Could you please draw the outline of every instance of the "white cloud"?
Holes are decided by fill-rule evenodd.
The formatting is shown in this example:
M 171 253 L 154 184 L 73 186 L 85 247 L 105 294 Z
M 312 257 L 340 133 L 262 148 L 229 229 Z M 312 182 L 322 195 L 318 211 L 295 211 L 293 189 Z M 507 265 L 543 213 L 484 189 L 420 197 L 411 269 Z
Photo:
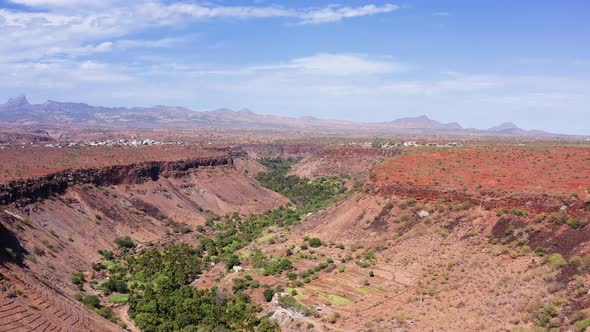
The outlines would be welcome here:
M 152 40 L 126 39 L 116 41 L 115 46 L 119 48 L 127 49 L 132 48 L 167 48 L 176 46 L 186 42 L 197 37 L 193 35 L 177 37 L 164 38 Z
M 358 17 L 389 13 L 399 9 L 399 5 L 387 4 L 380 6 L 372 4 L 356 7 L 333 5 L 323 8 L 292 9 L 274 6 L 259 7 L 247 6 L 209 6 L 187 3 L 173 3 L 168 5 L 156 2 L 144 3 L 139 8 L 141 13 L 163 22 L 178 22 L 188 17 L 196 19 L 230 18 L 245 19 L 268 18 L 294 18 L 300 21 L 296 23 L 301 25 L 327 23 L 340 21 L 344 19 Z
M 78 6 L 87 7 L 91 6 L 93 7 L 100 6 L 104 6 L 113 5 L 111 4 L 117 0 L 8 0 L 13 3 L 30 7 L 67 7 Z
M 297 72 L 308 75 L 322 75 L 339 76 L 362 75 L 377 75 L 398 72 L 404 70 L 406 66 L 388 59 L 349 54 L 337 54 L 321 53 L 305 57 L 295 58 L 286 63 L 247 67 L 243 70 L 248 73 L 257 72 L 265 72 L 284 73 Z
M 340 21 L 347 18 L 376 15 L 376 14 L 389 13 L 398 10 L 399 6 L 391 4 L 386 4 L 382 6 L 378 6 L 372 4 L 359 7 L 343 7 L 331 6 L 326 8 L 307 11 L 300 13 L 297 15 L 301 20 L 298 24 L 316 24 L 334 22 Z
M 370 59 L 366 57 L 344 54 L 319 54 L 317 55 L 294 59 L 291 63 L 295 68 L 300 68 L 318 73 L 334 75 L 383 74 L 399 71 L 403 69 L 403 65 L 392 62 L 374 59 Z
M 18 60 L 39 60 L 49 56 L 62 55 L 70 57 L 110 51 L 120 48 L 143 47 L 168 47 L 177 41 L 169 38 L 153 41 L 118 40 L 128 35 L 154 27 L 184 24 L 195 20 L 284 18 L 294 20 L 299 24 L 314 24 L 334 22 L 349 18 L 386 13 L 396 10 L 397 6 L 389 4 L 380 6 L 370 5 L 355 7 L 338 6 L 334 5 L 323 8 L 289 8 L 273 6 L 235 6 L 203 5 L 186 2 L 167 2 L 152 0 L 139 1 L 89 0 L 13 0 L 12 2 L 33 7 L 37 11 L 23 11 L 7 9 L 0 9 L 0 32 L 2 39 L 0 46 L 0 53 L 4 59 L 12 58 Z

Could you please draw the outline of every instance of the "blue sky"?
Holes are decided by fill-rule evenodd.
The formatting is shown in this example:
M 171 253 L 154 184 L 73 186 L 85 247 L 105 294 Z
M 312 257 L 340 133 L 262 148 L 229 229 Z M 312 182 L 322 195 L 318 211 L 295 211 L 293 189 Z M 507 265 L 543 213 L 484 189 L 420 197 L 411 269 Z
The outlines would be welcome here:
M 590 2 L 586 1 L 356 1 L 276 1 L 76 0 L 0 0 L 0 99 L 25 93 L 32 102 L 51 100 L 85 102 L 96 105 L 119 106 L 181 105 L 194 110 L 207 110 L 225 107 L 234 109 L 247 108 L 259 113 L 345 119 L 370 122 L 387 121 L 400 117 L 425 114 L 439 121 L 456 121 L 466 127 L 485 128 L 504 121 L 512 121 L 527 129 L 541 129 L 574 134 L 590 134 Z

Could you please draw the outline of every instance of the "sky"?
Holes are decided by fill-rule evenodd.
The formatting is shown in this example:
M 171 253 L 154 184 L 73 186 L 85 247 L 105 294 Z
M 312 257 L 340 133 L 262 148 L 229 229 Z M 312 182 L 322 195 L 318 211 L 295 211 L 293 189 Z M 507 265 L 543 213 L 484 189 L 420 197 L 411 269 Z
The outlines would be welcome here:
M 411 1 L 344 0 L 340 1 L 298 1 L 88 0 L 0 0 L 0 100 L 23 94 L 32 102 L 39 103 L 48 100 L 80 102 L 104 106 L 136 106 L 169 105 L 182 106 L 198 111 L 226 108 L 236 109 L 247 108 L 257 113 L 290 116 L 310 116 L 368 122 L 389 121 L 400 117 L 425 115 L 442 122 L 458 122 L 464 127 L 487 128 L 509 120 L 524 128 L 572 134 L 590 134 L 590 1 L 435 0 Z

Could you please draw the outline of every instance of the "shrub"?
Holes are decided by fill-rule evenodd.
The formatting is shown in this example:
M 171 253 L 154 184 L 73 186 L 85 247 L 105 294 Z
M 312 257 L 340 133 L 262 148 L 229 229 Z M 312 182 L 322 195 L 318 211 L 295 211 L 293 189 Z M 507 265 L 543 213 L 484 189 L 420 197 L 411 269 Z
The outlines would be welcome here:
M 87 307 L 94 308 L 99 308 L 100 306 L 100 302 L 98 297 L 94 295 L 91 295 L 84 297 L 82 301 Z
M 108 260 L 112 260 L 114 257 L 114 255 L 112 251 L 106 250 L 99 250 L 98 252 L 104 259 Z
M 274 289 L 268 288 L 263 291 L 263 295 L 266 302 L 268 302 L 272 301 L 273 295 L 274 297 L 275 291 L 273 290 Z
M 289 259 L 285 257 L 276 257 L 263 263 L 263 266 L 265 275 L 280 275 L 284 271 L 288 271 L 293 269 L 293 265 Z
M 375 253 L 372 251 L 368 251 L 363 255 L 366 260 L 374 260 L 376 257 Z
M 248 286 L 248 285 L 244 279 L 240 278 L 234 278 L 232 281 L 232 289 L 234 293 L 237 293 L 238 291 L 245 290 Z
M 556 307 L 552 304 L 547 304 L 537 310 L 535 314 L 536 317 L 539 325 L 544 327 L 548 325 L 552 318 L 556 317 L 558 315 L 558 311 Z
M 512 225 L 508 227 L 504 232 L 504 234 L 508 236 L 513 234 L 515 229 Z
M 577 330 L 578 329 L 580 331 L 586 331 L 587 328 L 590 327 L 590 318 L 588 319 L 586 319 L 575 322 L 575 324 L 574 324 Z
M 370 277 L 374 277 L 374 272 L 373 271 L 369 271 L 369 275 Z
M 528 212 L 526 211 L 514 208 L 511 212 L 512 212 L 512 214 L 519 216 L 524 217 L 528 216 Z
M 544 256 L 546 253 L 546 249 L 542 247 L 536 247 L 534 251 L 534 253 L 538 256 Z
M 80 285 L 84 283 L 86 281 L 85 278 L 84 274 L 82 272 L 78 272 L 73 275 L 72 275 L 71 279 L 70 279 L 72 283 L 76 285 Z
M 185 225 L 179 225 L 173 228 L 175 233 L 184 234 L 190 233 L 192 231 L 191 228 Z
M 546 215 L 542 213 L 542 214 L 537 215 L 534 219 L 534 222 L 539 223 L 543 222 L 546 218 Z
M 310 238 L 308 241 L 310 247 L 315 248 L 322 246 L 322 241 L 318 238 Z
M 103 263 L 99 262 L 95 262 L 91 264 L 93 265 L 92 266 L 93 270 L 98 271 L 100 271 L 106 269 L 106 267 Z
M 400 208 L 405 208 L 410 206 L 414 206 L 416 203 L 416 199 L 412 198 L 410 198 L 400 203 Z
M 116 238 L 114 242 L 122 249 L 131 249 L 135 247 L 136 245 L 132 239 L 130 237 L 126 236 L 124 237 L 122 237 Z
M 104 318 L 108 319 L 110 320 L 114 318 L 113 313 L 111 308 L 104 306 L 105 307 L 100 307 L 97 311 L 96 309 L 96 313 Z
M 127 283 L 123 280 L 119 278 L 113 277 L 107 279 L 100 285 L 100 289 L 107 295 L 113 292 L 124 293 L 128 293 L 129 289 L 127 287 Z
M 561 267 L 567 265 L 567 264 L 566 260 L 562 257 L 562 255 L 558 253 L 555 253 L 547 257 L 547 262 L 551 267 L 556 268 Z
M 567 213 L 562 211 L 563 212 L 556 213 L 552 213 L 549 218 L 549 221 L 553 223 L 560 224 L 561 224 L 565 223 L 568 219 L 567 217 Z
M 238 266 L 240 265 L 240 261 L 238 256 L 234 254 L 232 254 L 228 256 L 225 261 L 226 267 L 226 268 L 229 272 L 234 266 Z
M 579 218 L 571 218 L 566 221 L 566 223 L 567 225 L 574 229 L 576 229 L 580 228 L 584 226 L 584 222 Z
M 280 331 L 280 327 L 277 322 L 272 320 L 268 317 L 262 317 L 258 326 L 256 330 L 259 332 L 273 332 Z
M 575 256 L 570 259 L 570 264 L 576 265 L 578 269 L 579 272 L 585 273 L 589 271 L 590 271 L 590 256 L 583 257 L 577 256 Z
M 471 208 L 471 203 L 467 201 L 465 202 L 455 202 L 451 204 L 451 209 L 452 211 L 456 211 L 467 210 Z
M 367 268 L 371 265 L 369 263 L 362 261 L 357 261 L 356 264 L 361 267 L 363 268 Z

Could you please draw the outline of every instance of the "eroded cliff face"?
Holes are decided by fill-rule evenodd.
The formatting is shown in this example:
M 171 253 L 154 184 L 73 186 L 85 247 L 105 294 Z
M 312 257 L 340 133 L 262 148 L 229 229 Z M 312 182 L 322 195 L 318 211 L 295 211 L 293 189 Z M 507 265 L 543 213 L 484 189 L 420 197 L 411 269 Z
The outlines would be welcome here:
M 100 168 L 95 168 L 68 170 L 30 179 L 11 181 L 0 185 L 0 204 L 17 203 L 20 207 L 38 200 L 63 193 L 68 187 L 78 184 L 91 184 L 99 186 L 142 183 L 150 180 L 156 181 L 161 177 L 180 177 L 186 175 L 189 170 L 201 167 L 211 167 L 227 165 L 232 165 L 233 161 L 231 153 L 223 156 L 173 161 L 157 161 Z

